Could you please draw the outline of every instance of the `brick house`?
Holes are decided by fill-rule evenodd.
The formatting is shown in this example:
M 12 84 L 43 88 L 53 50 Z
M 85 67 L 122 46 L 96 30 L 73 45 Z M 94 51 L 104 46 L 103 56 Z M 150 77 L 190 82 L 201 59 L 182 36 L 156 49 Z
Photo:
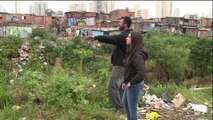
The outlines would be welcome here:
M 210 28 L 212 24 L 212 18 L 202 18 L 204 19 L 200 19 L 199 22 L 199 27 L 201 27 Z
M 70 27 L 74 26 L 82 27 L 82 25 L 83 24 L 84 27 L 86 24 L 87 28 L 89 26 L 95 26 L 95 21 L 97 14 L 96 12 L 92 12 L 78 11 L 72 11 L 70 12 L 65 12 L 65 18 L 67 22 L 68 22 L 67 27 L 69 26 Z M 82 23 L 81 26 L 80 26 L 79 22 L 81 22 Z M 78 24 L 75 23 L 77 22 Z
M 142 18 L 132 18 L 132 23 L 131 28 L 135 31 L 142 32 L 143 30 L 143 23 Z
M 111 16 L 111 19 L 119 19 L 126 16 L 133 17 L 134 17 L 134 12 L 131 12 L 127 10 L 123 9 L 116 9 L 118 10 L 114 10 L 110 12 Z
M 178 34 L 183 32 L 182 27 L 184 23 L 184 18 L 182 17 L 164 17 L 166 18 L 161 18 L 160 21 L 159 25 L 161 26 L 160 30 L 168 33 L 174 34 Z
M 31 25 L 35 22 L 33 22 L 34 20 L 34 16 L 31 14 L 13 14 L 13 16 L 16 20 L 16 22 L 23 23 Z
M 203 18 L 199 20 L 199 23 L 198 36 L 210 37 L 211 38 L 212 37 L 213 23 L 212 18 Z
M 205 28 L 198 28 L 198 37 L 209 37 L 210 36 L 210 32 L 209 29 Z
M 52 18 L 47 16 L 37 16 L 30 14 L 18 14 L 4 13 L 0 13 L 0 24 L 3 24 L 5 26 L 47 26 L 52 24 Z
M 161 18 L 161 31 L 172 34 L 183 34 L 190 33 L 196 36 L 198 36 L 198 26 L 199 22 L 197 18 L 193 16 L 188 16 L 190 17 L 171 17 Z
M 65 17 L 66 19 L 71 18 L 75 18 L 79 19 L 83 18 L 96 17 L 97 15 L 97 13 L 96 12 L 92 12 L 78 11 L 73 11 L 69 12 L 65 12 Z
M 44 27 L 48 26 L 52 24 L 52 18 L 48 16 L 34 16 L 33 20 L 34 18 L 34 21 L 31 21 L 35 24 L 33 25 L 39 26 L 43 26 Z
M 97 13 L 96 20 L 96 27 L 99 28 L 108 28 L 113 27 L 114 23 L 113 25 L 114 21 L 111 20 L 111 14 L 107 13 Z
M 158 30 L 159 22 L 160 21 L 156 21 L 153 19 L 144 19 L 143 22 L 143 31 L 145 32 L 149 30 Z
M 0 12 L 0 24 L 3 24 L 7 22 L 12 22 L 16 20 L 14 19 L 11 13 L 4 12 Z

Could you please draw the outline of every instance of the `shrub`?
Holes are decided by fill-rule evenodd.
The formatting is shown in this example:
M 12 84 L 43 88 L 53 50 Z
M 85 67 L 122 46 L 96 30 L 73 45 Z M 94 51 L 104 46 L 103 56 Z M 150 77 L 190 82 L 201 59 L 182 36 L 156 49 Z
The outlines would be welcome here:
M 8 91 L 7 92 L 5 86 L 6 88 L 6 74 L 4 70 L 3 69 L 1 70 L 0 68 L 0 80 L 1 78 L 0 83 L 0 109 L 4 107 L 8 102 L 9 104 L 9 99 L 10 95 Z
M 153 72 L 154 72 L 158 80 L 162 81 L 167 82 L 174 80 L 178 83 L 184 78 L 184 71 L 187 67 L 187 62 L 189 53 L 189 49 L 187 45 L 191 44 L 192 42 L 196 40 L 192 37 L 184 36 L 171 35 L 167 36 L 163 34 L 158 32 L 151 31 L 147 33 L 146 33 L 144 37 L 144 45 L 148 52 L 150 56 L 150 60 L 153 60 L 155 64 L 155 68 Z
M 195 43 L 191 45 L 190 49 L 189 62 L 190 66 L 192 66 L 196 72 L 200 77 L 204 77 L 209 74 L 212 74 L 212 56 L 213 58 L 212 53 L 212 40 L 210 40 L 206 38 L 200 38 L 202 39 L 198 39 Z
M 47 105 L 54 105 L 60 108 L 67 108 L 71 106 L 71 105 L 80 104 L 87 104 L 86 96 L 92 87 L 92 82 L 89 78 L 80 76 L 80 74 L 76 73 L 71 76 L 64 70 L 59 68 L 55 68 L 52 72 L 52 75 L 47 77 L 44 86 L 45 84 L 45 92 L 41 94 L 46 98 L 46 101 Z
M 45 38 L 48 36 L 48 32 L 47 29 L 41 28 L 35 28 L 37 29 L 33 29 L 32 32 L 31 38 L 32 37 L 33 38 L 37 36 L 38 36 L 44 39 Z
M 1 55 L 0 53 L 1 58 L 5 58 L 10 59 L 16 56 L 17 55 L 16 53 L 18 49 L 19 48 L 20 48 L 23 41 L 20 37 L 13 36 L 9 36 L 4 38 L 0 41 Z

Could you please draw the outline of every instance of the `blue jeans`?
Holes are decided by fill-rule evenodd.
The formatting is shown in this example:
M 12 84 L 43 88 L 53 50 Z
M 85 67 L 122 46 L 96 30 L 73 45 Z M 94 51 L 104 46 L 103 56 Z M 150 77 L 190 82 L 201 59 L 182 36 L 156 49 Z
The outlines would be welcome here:
M 138 100 L 140 93 L 144 86 L 144 81 L 140 82 L 140 83 L 124 89 L 124 93 L 122 101 L 127 115 L 128 120 L 137 120 L 137 106 Z

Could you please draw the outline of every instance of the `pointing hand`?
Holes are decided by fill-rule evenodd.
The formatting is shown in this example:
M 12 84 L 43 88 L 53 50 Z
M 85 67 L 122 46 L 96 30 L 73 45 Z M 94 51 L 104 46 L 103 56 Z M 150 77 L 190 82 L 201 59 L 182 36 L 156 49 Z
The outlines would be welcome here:
M 85 40 L 88 42 L 94 42 L 95 41 L 94 37 L 89 36 L 89 38 L 88 36 Z

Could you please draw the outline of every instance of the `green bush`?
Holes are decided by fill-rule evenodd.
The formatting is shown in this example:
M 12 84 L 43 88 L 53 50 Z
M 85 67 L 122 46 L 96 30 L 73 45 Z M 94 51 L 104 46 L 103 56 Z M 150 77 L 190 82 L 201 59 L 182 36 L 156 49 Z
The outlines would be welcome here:
M 2 82 L 0 82 L 0 109 L 7 105 L 9 102 L 10 95 L 8 91 L 4 90 L 6 89 L 5 86 L 6 84 Z M 1 80 L 2 80 L 2 79 L 1 78 Z
M 1 67 L 8 71 L 8 72 L 12 70 L 13 62 L 12 60 L 11 62 L 12 58 L 18 57 L 16 56 L 18 55 L 17 52 L 18 48 L 20 48 L 23 41 L 20 37 L 13 36 L 9 36 L 4 38 L 0 41 L 0 67 Z
M 20 37 L 13 36 L 10 36 L 3 38 L 0 42 L 1 55 L 0 53 L 1 58 L 10 59 L 14 57 L 16 57 L 17 53 L 16 53 L 18 49 L 19 48 L 20 48 L 23 41 Z
M 197 40 L 196 41 L 196 42 L 190 46 L 189 62 L 190 66 L 192 66 L 196 72 L 200 77 L 204 77 L 208 75 L 211 75 L 212 73 L 212 56 L 213 58 L 212 51 L 213 51 L 212 48 L 212 40 L 211 40 L 207 38 L 202 38 Z
M 102 43 L 101 46 L 101 48 L 99 52 L 103 54 L 111 54 L 113 51 L 113 46 L 109 44 L 106 44 Z
M 47 29 L 41 28 L 36 28 L 32 30 L 32 33 L 31 38 L 33 38 L 37 36 L 38 36 L 44 39 L 48 36 L 48 32 Z
M 150 60 L 154 60 L 156 64 L 155 63 L 155 68 L 153 72 L 157 73 L 156 74 L 157 79 L 163 81 L 168 82 L 172 80 L 174 80 L 178 83 L 180 80 L 184 78 L 184 71 L 187 66 L 188 50 L 184 45 L 184 41 L 183 37 L 173 35 L 169 36 L 167 36 L 163 34 L 158 32 L 151 31 L 144 35 L 144 45 L 148 52 L 150 56 Z
M 78 73 L 76 73 L 72 76 L 69 75 L 65 70 L 58 68 L 57 68 L 52 71 L 52 75 L 47 77 L 44 85 L 45 87 L 45 92 L 41 94 L 46 98 L 46 101 L 47 105 L 54 105 L 60 108 L 68 108 L 73 105 L 82 104 L 88 104 L 88 100 L 85 99 L 87 94 L 91 91 L 92 87 L 92 82 L 89 78 L 80 76 Z

